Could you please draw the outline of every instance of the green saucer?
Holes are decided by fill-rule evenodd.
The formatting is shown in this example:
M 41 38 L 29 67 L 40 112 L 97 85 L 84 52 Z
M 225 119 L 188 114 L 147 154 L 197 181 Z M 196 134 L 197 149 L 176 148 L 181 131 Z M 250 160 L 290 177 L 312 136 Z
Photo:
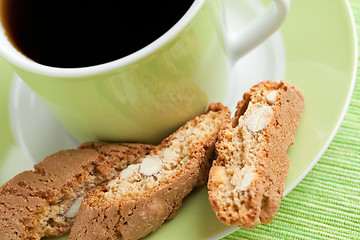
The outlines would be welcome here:
M 350 6 L 348 2 L 344 0 L 331 1 L 325 0 L 292 0 L 290 13 L 281 30 L 286 52 L 286 75 L 285 80 L 292 82 L 303 90 L 306 98 L 303 114 L 295 138 L 295 144 L 289 149 L 288 154 L 291 160 L 290 169 L 286 184 L 286 193 L 290 192 L 312 168 L 324 152 L 338 130 L 349 103 L 354 85 L 357 62 L 356 32 Z M 204 187 L 194 191 L 190 196 L 184 200 L 183 206 L 175 217 L 145 239 L 152 239 L 216 239 L 234 230 L 224 225 L 217 220 L 207 199 L 207 191 Z M 31 162 L 27 160 L 14 140 L 10 125 L 8 103 L 10 88 L 13 72 L 5 62 L 0 60 L 0 112 L 0 185 L 23 170 L 32 168 Z M 50 238 L 55 240 L 66 239 L 67 235 L 59 238 Z M 271 1 L 261 1 L 267 4 Z

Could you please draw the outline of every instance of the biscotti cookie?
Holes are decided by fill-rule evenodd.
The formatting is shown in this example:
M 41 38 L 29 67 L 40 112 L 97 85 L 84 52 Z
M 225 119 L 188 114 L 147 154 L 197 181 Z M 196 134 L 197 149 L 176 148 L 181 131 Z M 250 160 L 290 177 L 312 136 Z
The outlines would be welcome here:
M 138 239 L 154 231 L 165 221 L 173 217 L 182 204 L 182 200 L 197 186 L 204 184 L 207 179 L 210 166 L 214 156 L 215 143 L 220 129 L 223 123 L 230 120 L 230 112 L 221 103 L 211 104 L 207 112 L 188 122 L 167 138 L 138 164 L 131 165 L 107 183 L 87 194 L 82 203 L 77 217 L 71 230 L 69 239 L 75 240 L 102 239 Z
M 213 162 L 209 175 L 208 189 L 210 203 L 219 220 L 229 225 L 251 229 L 261 223 L 267 223 L 271 222 L 279 208 L 289 167 L 289 160 L 286 152 L 288 148 L 294 141 L 294 136 L 302 111 L 304 98 L 301 90 L 289 83 L 284 81 L 279 83 L 266 81 L 253 86 L 250 91 L 245 93 L 242 100 L 238 103 L 236 113 L 231 123 L 227 124 L 220 133 L 216 148 L 218 156 L 217 160 Z
M 135 163 L 142 157 L 149 153 L 154 147 L 150 145 L 136 144 L 118 144 L 96 143 L 87 143 L 80 146 L 79 149 L 63 150 L 47 157 L 42 161 L 34 166 L 34 170 L 21 173 L 16 176 L 0 187 L 0 239 L 13 240 L 18 239 L 25 240 L 37 240 L 45 236 L 59 236 L 69 231 L 76 215 L 82 199 L 86 192 L 96 187 L 129 165 Z

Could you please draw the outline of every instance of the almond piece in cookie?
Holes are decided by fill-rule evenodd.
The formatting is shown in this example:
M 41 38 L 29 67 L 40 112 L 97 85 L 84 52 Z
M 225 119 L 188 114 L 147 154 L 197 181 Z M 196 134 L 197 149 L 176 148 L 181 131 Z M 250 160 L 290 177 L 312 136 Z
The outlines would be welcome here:
M 279 208 L 284 190 L 285 179 L 288 173 L 289 161 L 286 152 L 288 148 L 294 141 L 294 136 L 302 111 L 304 97 L 302 91 L 288 82 L 283 81 L 279 83 L 266 81 L 256 85 L 244 94 L 244 99 L 238 103 L 237 110 L 231 123 L 228 123 L 220 133 L 216 146 L 218 157 L 210 170 L 208 186 L 210 203 L 219 220 L 228 225 L 236 226 L 251 229 L 262 223 L 267 223 L 271 222 Z
M 141 238 L 154 231 L 167 220 L 174 216 L 182 204 L 182 200 L 191 192 L 194 187 L 204 184 L 207 180 L 209 168 L 214 157 L 215 144 L 220 129 L 224 123 L 230 121 L 230 112 L 221 103 L 211 104 L 207 112 L 190 121 L 167 138 L 139 163 L 129 167 L 115 177 L 108 183 L 88 193 L 84 199 L 68 239 L 76 240 L 101 239 L 119 239 L 128 240 Z
M 269 106 L 261 106 L 259 107 L 255 107 L 252 111 L 248 113 L 245 119 L 245 124 L 250 131 L 256 132 L 260 131 L 267 127 L 274 115 L 272 108 Z
M 69 231 L 76 216 L 83 197 L 87 191 L 98 186 L 126 167 L 137 162 L 154 148 L 154 146 L 141 144 L 122 144 L 98 142 L 89 142 L 82 145 L 77 149 L 66 150 L 60 151 L 47 157 L 42 161 L 34 166 L 34 170 L 21 173 L 16 176 L 0 187 L 0 239 L 38 240 L 43 237 L 56 236 L 62 235 Z
M 163 164 L 161 158 L 160 158 L 156 156 L 149 156 L 142 159 L 142 160 L 139 167 L 139 171 L 140 173 L 145 175 L 146 176 L 154 176 L 158 173 L 159 173 L 162 168 L 163 168 Z

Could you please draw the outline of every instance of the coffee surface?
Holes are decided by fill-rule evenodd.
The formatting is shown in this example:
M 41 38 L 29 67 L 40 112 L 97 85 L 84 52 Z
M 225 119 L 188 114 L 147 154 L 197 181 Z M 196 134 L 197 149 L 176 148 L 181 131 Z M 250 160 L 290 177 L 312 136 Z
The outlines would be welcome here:
M 171 28 L 186 13 L 194 0 L 168 1 L 136 1 L 130 0 L 126 1 L 116 0 L 63 0 L 59 1 L 39 0 L 34 1 L 26 0 L 2 0 L 0 16 L 6 35 L 14 46 L 16 48 L 30 59 L 47 66 L 70 68 L 92 66 L 112 61 L 133 53 L 151 43 Z

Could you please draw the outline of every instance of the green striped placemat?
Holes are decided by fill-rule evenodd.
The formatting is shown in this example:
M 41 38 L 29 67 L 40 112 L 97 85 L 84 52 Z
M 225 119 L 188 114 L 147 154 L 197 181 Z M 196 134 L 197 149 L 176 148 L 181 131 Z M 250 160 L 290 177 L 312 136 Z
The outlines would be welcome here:
M 298 186 L 289 193 L 282 201 L 280 209 L 272 223 L 266 225 L 262 224 L 254 230 L 238 229 L 233 233 L 223 238 L 223 240 L 254 239 L 360 239 L 360 67 L 358 67 L 357 77 L 354 91 L 351 102 L 344 120 L 337 134 L 325 153 L 308 175 L 300 182 Z M 358 34 L 360 31 L 360 0 L 350 0 L 351 5 L 354 13 Z

